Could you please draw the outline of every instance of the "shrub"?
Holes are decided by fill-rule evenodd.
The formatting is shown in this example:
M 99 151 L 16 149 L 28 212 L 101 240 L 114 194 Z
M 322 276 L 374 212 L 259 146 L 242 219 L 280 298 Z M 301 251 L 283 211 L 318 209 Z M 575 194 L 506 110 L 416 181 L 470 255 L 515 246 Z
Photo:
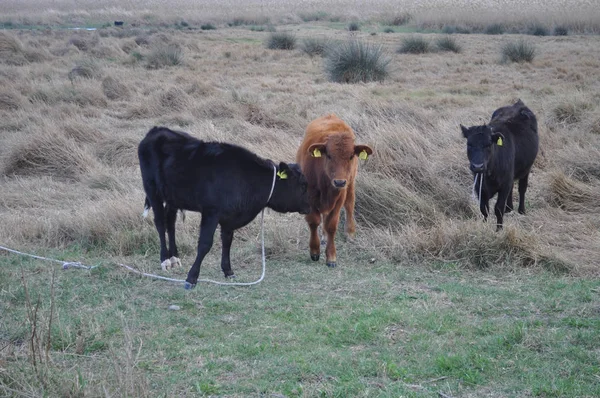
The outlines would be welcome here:
M 348 27 L 347 27 L 350 32 L 360 31 L 360 26 L 358 22 L 353 22 L 349 23 Z
M 407 37 L 402 40 L 402 44 L 398 50 L 399 53 L 424 54 L 430 51 L 430 43 L 422 37 L 416 36 L 410 36 L 412 37 Z
M 462 47 L 458 44 L 454 38 L 447 36 L 448 37 L 443 37 L 436 40 L 436 47 L 441 51 L 448 51 L 456 53 L 460 53 L 462 51 Z
M 205 23 L 207 24 L 203 24 L 200 26 L 201 30 L 216 30 L 216 28 L 213 24 L 209 23 Z
M 291 50 L 295 48 L 296 44 L 296 37 L 292 34 L 284 32 L 277 33 L 271 33 L 267 41 L 266 46 L 268 49 L 272 49 Z
M 311 57 L 316 56 L 314 55 L 322 56 L 325 52 L 329 44 L 328 40 L 320 38 L 305 38 L 302 43 L 301 48 L 302 51 Z
M 383 47 L 353 40 L 345 43 L 341 43 L 335 46 L 331 47 L 325 62 L 325 71 L 330 81 L 342 83 L 351 83 L 377 81 L 382 81 L 387 77 L 389 73 L 387 69 L 390 59 L 384 55 Z
M 395 33 L 395 30 L 391 27 L 387 27 L 383 29 L 383 32 L 386 33 Z
M 171 43 L 169 44 L 161 44 L 155 45 L 146 58 L 146 67 L 150 69 L 157 69 L 171 66 L 182 65 L 184 56 L 183 49 L 177 44 Z
M 517 62 L 519 63 L 530 62 L 534 59 L 536 51 L 533 45 L 523 40 L 520 40 L 516 42 L 510 42 L 503 45 L 501 50 L 502 58 L 502 62 Z
M 547 36 L 548 34 L 548 30 L 544 25 L 538 24 L 534 24 L 529 27 L 529 34 L 537 36 Z
M 391 18 L 388 23 L 389 25 L 398 26 L 404 25 L 408 23 L 412 19 L 412 15 L 410 13 L 404 12 Z
M 568 34 L 568 28 L 565 26 L 556 26 L 554 29 L 554 35 L 557 36 L 567 36 Z
M 492 24 L 486 27 L 484 32 L 487 34 L 492 35 L 496 35 L 503 34 L 505 30 L 504 26 L 501 24 L 495 23 L 497 24 Z

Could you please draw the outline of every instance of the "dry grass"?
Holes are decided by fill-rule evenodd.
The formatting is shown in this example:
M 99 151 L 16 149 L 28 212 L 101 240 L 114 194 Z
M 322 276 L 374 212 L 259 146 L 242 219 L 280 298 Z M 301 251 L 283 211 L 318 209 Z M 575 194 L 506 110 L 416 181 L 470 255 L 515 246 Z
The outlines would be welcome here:
M 292 160 L 306 125 L 314 118 L 334 111 L 356 130 L 359 142 L 371 145 L 376 153 L 361 166 L 357 183 L 358 238 L 342 249 L 351 254 L 369 253 L 399 262 L 451 261 L 473 268 L 504 267 L 556 268 L 583 273 L 598 273 L 593 250 L 600 250 L 589 233 L 600 224 L 597 202 L 600 180 L 598 109 L 598 38 L 593 36 L 535 37 L 539 55 L 530 64 L 498 64 L 498 42 L 487 35 L 461 35 L 462 54 L 427 53 L 416 56 L 394 54 L 400 37 L 356 32 L 357 39 L 391 54 L 386 81 L 343 85 L 327 82 L 321 60 L 296 51 L 269 51 L 263 48 L 266 35 L 238 27 L 221 28 L 214 32 L 133 29 L 79 34 L 57 31 L 40 38 L 35 32 L 0 33 L 0 115 L 0 173 L 0 224 L 0 240 L 25 246 L 36 243 L 57 247 L 74 243 L 104 247 L 111 256 L 156 249 L 156 237 L 151 224 L 139 220 L 143 199 L 136 154 L 137 144 L 151 126 L 161 124 L 184 130 L 204 139 L 235 142 L 273 160 Z M 542 152 L 532 173 L 526 216 L 508 215 L 506 231 L 496 235 L 492 224 L 484 225 L 470 196 L 472 181 L 458 124 L 478 124 L 488 120 L 492 111 L 521 97 L 539 116 Z M 302 217 L 267 214 L 267 222 L 273 226 L 271 255 L 296 259 L 305 250 L 307 233 Z M 299 25 L 294 31 L 300 42 L 340 40 L 339 33 L 319 25 Z M 183 250 L 194 251 L 197 224 L 195 220 L 180 227 Z M 176 63 L 151 55 L 157 48 L 177 49 Z M 27 49 L 54 54 L 39 62 L 27 61 Z M 239 232 L 240 239 L 255 239 L 255 224 Z M 426 17 L 417 10 L 407 9 L 416 25 Z M 569 230 L 574 240 L 560 240 L 563 228 Z M 5 62 L 20 53 L 23 63 Z M 423 34 L 424 39 L 434 43 L 437 35 Z M 481 27 L 498 21 L 482 18 Z M 451 25 L 463 25 L 458 17 Z

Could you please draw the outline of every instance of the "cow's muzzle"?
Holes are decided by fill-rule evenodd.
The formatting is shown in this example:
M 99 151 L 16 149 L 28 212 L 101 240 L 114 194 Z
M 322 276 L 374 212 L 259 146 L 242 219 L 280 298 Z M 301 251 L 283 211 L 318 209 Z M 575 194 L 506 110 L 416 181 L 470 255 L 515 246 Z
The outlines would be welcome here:
M 337 188 L 343 188 L 346 186 L 347 182 L 347 180 L 338 179 L 334 179 L 333 182 L 334 187 Z
M 475 173 L 480 173 L 484 171 L 485 170 L 484 163 L 479 164 L 471 163 L 470 166 L 471 171 Z

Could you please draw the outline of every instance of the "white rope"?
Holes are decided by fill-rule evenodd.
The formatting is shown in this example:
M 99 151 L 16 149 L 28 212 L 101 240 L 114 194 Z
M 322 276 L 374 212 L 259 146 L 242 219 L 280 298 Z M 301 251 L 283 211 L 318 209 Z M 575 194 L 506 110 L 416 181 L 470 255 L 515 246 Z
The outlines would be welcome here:
M 482 187 L 484 179 L 484 177 L 483 173 L 476 173 L 475 176 L 474 182 L 472 190 L 472 195 L 474 199 L 477 196 L 479 208 L 480 207 L 481 209 L 482 199 Z M 478 197 L 476 193 L 476 187 L 479 175 L 481 178 L 479 182 L 479 192 Z M 486 208 L 487 210 L 487 205 Z
M 261 276 L 257 281 L 251 282 L 222 282 L 206 279 L 198 280 L 197 283 L 204 282 L 228 286 L 248 286 L 260 283 L 265 278 L 266 266 L 264 240 L 264 207 L 261 214 L 261 238 L 262 260 L 262 272 Z M 74 262 L 64 261 L 22 252 L 2 246 L 0 246 L 0 249 L 5 251 L 24 256 L 46 261 L 61 263 L 63 269 L 74 268 L 82 268 L 87 270 L 91 270 L 99 266 L 89 266 L 85 265 L 80 262 Z M 181 279 L 170 278 L 158 275 L 142 272 L 124 264 L 119 263 L 117 265 L 137 274 L 144 276 L 167 281 L 184 284 L 187 282 Z M 267 204 L 271 199 L 274 189 L 276 178 L 277 169 L 273 165 L 274 171 L 272 185 Z

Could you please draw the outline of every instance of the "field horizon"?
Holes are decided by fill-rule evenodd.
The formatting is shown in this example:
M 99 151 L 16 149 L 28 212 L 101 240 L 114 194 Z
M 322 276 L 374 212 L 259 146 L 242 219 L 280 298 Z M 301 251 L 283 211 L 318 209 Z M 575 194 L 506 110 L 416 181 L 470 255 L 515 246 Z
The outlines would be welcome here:
M 66 261 L 78 261 L 98 268 L 88 271 L 0 252 L 0 393 L 8 397 L 83 396 L 458 397 L 591 397 L 600 395 L 600 88 L 600 18 L 586 1 L 571 3 L 555 0 L 552 5 L 510 3 L 432 1 L 419 4 L 379 2 L 371 8 L 349 2 L 292 4 L 248 0 L 239 5 L 210 1 L 197 8 L 190 1 L 164 2 L 80 2 L 77 10 L 64 1 L 20 2 L 6 0 L 0 9 L 0 246 Z M 350 241 L 338 230 L 338 268 L 309 260 L 307 225 L 301 215 L 265 212 L 266 280 L 251 289 L 200 284 L 191 292 L 176 284 L 141 277 L 117 266 L 125 263 L 143 272 L 184 280 L 195 255 L 200 215 L 190 212 L 176 226 L 183 267 L 166 273 L 160 270 L 158 238 L 151 216 L 142 219 L 144 197 L 136 150 L 140 141 L 155 124 L 185 131 L 200 139 L 235 143 L 273 161 L 292 162 L 309 121 L 333 112 L 355 129 L 358 143 L 371 145 L 375 153 L 359 166 L 356 196 L 357 236 Z M 472 180 L 460 127 L 485 124 L 495 109 L 521 100 L 537 115 L 541 147 L 529 180 L 525 215 L 508 213 L 502 232 L 495 232 L 494 216 L 484 224 L 473 196 Z M 369 51 L 380 51 L 385 73 L 377 82 L 335 83 L 326 57 L 343 43 L 361 43 Z M 239 282 L 255 281 L 260 274 L 260 218 L 235 233 L 231 264 Z M 199 276 L 222 281 L 219 234 Z M 502 48 L 520 43 L 533 49 L 533 60 L 508 62 Z M 295 45 L 290 50 L 269 49 L 274 32 Z M 422 45 L 423 53 L 407 52 L 407 42 Z M 65 29 L 90 25 L 94 31 Z

